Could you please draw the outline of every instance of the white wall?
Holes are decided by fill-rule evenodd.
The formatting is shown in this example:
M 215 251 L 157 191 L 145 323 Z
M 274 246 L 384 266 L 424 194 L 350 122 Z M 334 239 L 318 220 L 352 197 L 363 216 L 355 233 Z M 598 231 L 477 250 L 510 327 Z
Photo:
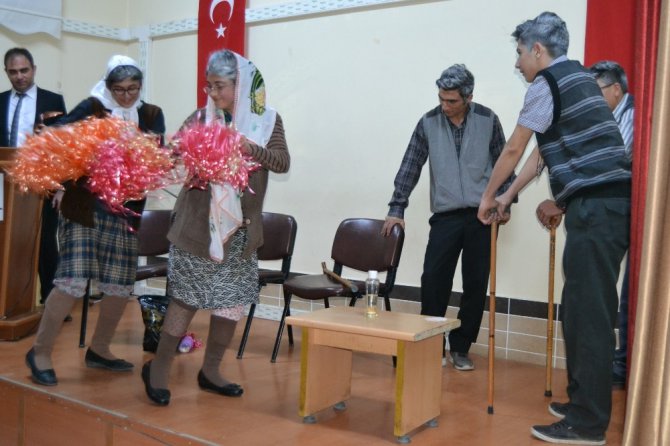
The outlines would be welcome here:
M 401 6 L 376 8 L 345 14 L 330 14 L 298 20 L 285 20 L 249 26 L 249 56 L 265 74 L 269 100 L 282 114 L 292 155 L 292 167 L 289 175 L 274 176 L 268 195 L 266 209 L 294 214 L 299 225 L 293 269 L 302 272 L 317 272 L 321 261 L 329 259 L 330 243 L 337 225 L 343 218 L 355 216 L 384 218 L 393 188 L 393 180 L 413 129 L 422 114 L 437 105 L 435 80 L 443 69 L 454 63 L 465 63 L 476 77 L 474 99 L 496 110 L 507 135 L 511 133 L 526 90 L 525 81 L 514 71 L 515 45 L 510 35 L 517 24 L 545 10 L 553 10 L 565 19 L 571 33 L 570 57 L 582 60 L 586 2 L 582 0 L 556 1 L 488 0 L 456 0 L 431 2 L 407 2 Z M 547 180 L 543 177 L 523 194 L 521 203 L 514 208 L 512 222 L 502 230 L 499 242 L 498 295 L 533 300 L 546 300 L 549 236 L 535 220 L 534 207 L 548 196 Z M 424 172 L 406 211 L 407 236 L 397 282 L 419 286 L 428 229 L 429 207 L 428 174 Z M 563 241 L 560 233 L 559 240 L 557 290 L 562 286 L 560 262 Z M 463 289 L 458 276 L 453 287 Z
M 283 117 L 293 164 L 288 175 L 272 175 L 265 210 L 294 214 L 299 226 L 292 270 L 307 273 L 320 271 L 320 261 L 329 260 L 332 237 L 340 220 L 355 216 L 384 218 L 393 187 L 393 180 L 413 129 L 422 114 L 437 105 L 435 80 L 443 69 L 454 63 L 465 63 L 476 77 L 474 100 L 497 111 L 507 135 L 511 133 L 527 86 L 515 70 L 515 44 L 510 35 L 517 24 L 546 10 L 556 11 L 567 23 L 571 36 L 570 58 L 583 59 L 586 0 L 449 0 L 402 2 L 394 5 L 249 24 L 247 35 L 248 54 L 265 76 L 269 102 Z M 66 33 L 60 42 L 45 35 L 25 37 L 1 29 L 0 45 L 23 45 L 33 50 L 39 67 L 37 80 L 41 86 L 64 92 L 69 108 L 82 99 L 104 70 L 106 59 L 116 51 L 138 57 L 138 43 L 127 44 Z M 546 302 L 548 235 L 534 219 L 535 206 L 549 195 L 545 177 L 527 189 L 513 210 L 513 221 L 500 231 L 497 295 Z M 147 82 L 147 97 L 165 110 L 169 133 L 173 133 L 195 106 L 195 71 L 197 38 L 193 32 L 153 40 Z M 123 2 L 64 0 L 64 17 L 112 26 L 131 27 L 197 17 L 197 0 L 139 0 Z M 407 235 L 397 283 L 419 286 L 428 229 L 429 210 L 427 172 L 423 174 L 406 210 Z M 557 262 L 557 291 L 561 289 L 560 264 L 564 235 L 559 231 Z M 286 2 L 273 0 L 250 0 L 247 7 L 255 8 Z M 461 290 L 461 277 L 455 277 L 455 290 Z

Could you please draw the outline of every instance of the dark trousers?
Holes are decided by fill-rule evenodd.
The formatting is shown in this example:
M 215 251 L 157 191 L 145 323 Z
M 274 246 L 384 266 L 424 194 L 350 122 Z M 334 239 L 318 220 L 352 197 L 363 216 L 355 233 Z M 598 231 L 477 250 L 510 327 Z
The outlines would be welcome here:
M 612 364 L 615 341 L 614 330 L 618 304 L 617 282 L 621 263 L 629 244 L 630 198 L 598 198 L 578 197 L 571 201 L 566 209 L 565 224 L 567 234 L 563 259 L 565 282 L 562 297 L 563 327 L 567 362 L 569 404 L 566 421 L 571 427 L 596 435 L 603 434 L 607 429 L 611 415 L 612 373 Z
M 58 212 L 53 208 L 49 199 L 44 199 L 42 213 L 41 236 L 38 265 L 38 269 L 41 291 L 41 297 L 40 302 L 44 303 L 53 287 L 53 281 L 57 267 L 58 257 L 57 235 L 58 225 Z
M 434 214 L 429 221 L 431 227 L 424 262 L 421 286 L 422 315 L 445 316 L 451 294 L 455 271 L 459 257 L 462 252 L 462 262 L 461 266 L 463 289 L 458 317 L 462 325 L 449 333 L 450 350 L 454 352 L 467 353 L 472 343 L 477 339 L 485 303 L 490 267 L 490 227 L 482 224 L 477 218 L 477 208 L 469 208 L 460 210 Z
M 627 358 L 628 318 L 628 306 L 629 284 L 630 256 L 626 263 L 625 273 L 622 284 L 619 302 L 619 311 L 618 315 L 619 331 L 619 347 L 614 354 L 613 373 L 618 377 L 625 380 L 627 373 Z

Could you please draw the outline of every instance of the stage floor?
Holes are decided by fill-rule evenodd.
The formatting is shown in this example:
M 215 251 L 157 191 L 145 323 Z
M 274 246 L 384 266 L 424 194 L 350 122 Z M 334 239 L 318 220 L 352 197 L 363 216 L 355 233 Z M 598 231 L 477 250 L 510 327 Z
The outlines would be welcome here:
M 74 321 L 65 324 L 56 345 L 53 357 L 59 384 L 54 387 L 36 386 L 30 379 L 23 357 L 32 344 L 33 335 L 16 342 L 0 342 L 0 399 L 19 393 L 32 393 L 65 406 L 65 416 L 76 407 L 100 419 L 109 418 L 124 420 L 126 431 L 131 424 L 141 425 L 140 431 L 165 432 L 166 436 L 156 444 L 375 446 L 396 443 L 393 433 L 393 407 L 394 371 L 390 357 L 367 354 L 354 354 L 351 397 L 344 412 L 328 410 L 317 413 L 317 424 L 304 424 L 297 413 L 300 369 L 300 329 L 295 329 L 296 345 L 289 350 L 286 332 L 276 364 L 269 361 L 278 323 L 255 318 L 243 360 L 235 359 L 245 320 L 240 321 L 230 349 L 225 354 L 222 369 L 224 376 L 242 385 L 246 391 L 241 398 L 229 398 L 201 391 L 196 380 L 204 349 L 177 356 L 172 370 L 170 388 L 173 397 L 168 407 L 153 406 L 146 397 L 140 375 L 141 365 L 154 355 L 142 352 L 143 326 L 138 302 L 131 301 L 112 345 L 113 352 L 135 364 L 135 370 L 129 373 L 118 373 L 86 368 L 84 364 L 85 349 L 78 348 L 80 315 L 78 308 L 73 315 Z M 417 445 L 484 446 L 518 446 L 547 444 L 531 438 L 529 429 L 532 424 L 548 424 L 556 421 L 546 410 L 549 399 L 544 397 L 545 368 L 506 360 L 496 360 L 494 415 L 487 414 L 487 357 L 474 356 L 476 371 L 459 373 L 449 365 L 443 369 L 441 414 L 436 428 L 423 427 L 411 433 L 412 443 Z M 21 423 L 20 442 L 42 446 L 82 444 L 88 430 L 101 428 L 94 423 L 67 424 L 63 418 L 50 419 L 46 415 L 44 420 Z M 608 446 L 621 445 L 625 397 L 625 390 L 613 390 L 613 416 L 607 436 Z M 17 414 L 0 409 L 0 446 L 17 444 L 16 435 L 9 435 L 6 429 L 16 424 Z M 565 402 L 565 370 L 554 370 L 553 399 Z M 203 342 L 207 334 L 208 313 L 200 311 L 190 328 Z M 97 319 L 98 309 L 95 304 L 89 311 L 89 340 Z M 49 405 L 29 407 L 24 401 L 18 411 L 35 410 Z M 140 444 L 135 440 L 119 441 L 120 435 L 113 444 Z

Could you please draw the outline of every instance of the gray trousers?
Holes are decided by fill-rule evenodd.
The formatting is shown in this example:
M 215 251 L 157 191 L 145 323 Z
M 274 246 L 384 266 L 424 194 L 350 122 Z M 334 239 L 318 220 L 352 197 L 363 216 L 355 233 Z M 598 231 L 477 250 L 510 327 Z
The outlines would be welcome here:
M 562 314 L 566 353 L 569 404 L 566 419 L 568 424 L 580 431 L 597 435 L 606 432 L 610 420 L 612 400 L 612 365 L 615 342 L 614 331 L 618 305 L 617 283 L 621 262 L 629 246 L 630 198 L 600 198 L 578 197 L 569 202 L 565 217 L 567 235 L 563 259 L 565 283 L 562 295 Z

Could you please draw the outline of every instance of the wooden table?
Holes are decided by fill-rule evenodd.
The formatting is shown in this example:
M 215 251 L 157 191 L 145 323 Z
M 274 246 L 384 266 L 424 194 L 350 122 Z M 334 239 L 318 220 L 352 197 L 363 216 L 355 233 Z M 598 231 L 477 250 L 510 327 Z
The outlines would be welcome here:
M 364 308 L 346 307 L 332 307 L 302 315 L 287 317 L 286 322 L 291 325 L 302 327 L 301 356 L 301 371 L 299 411 L 305 422 L 315 422 L 314 413 L 331 406 L 341 410 L 345 407 L 344 401 L 350 397 L 352 364 L 352 352 L 357 351 L 397 356 L 395 400 L 394 434 L 401 443 L 409 442 L 408 433 L 423 424 L 436 425 L 436 417 L 440 414 L 443 332 L 459 327 L 461 321 L 395 312 L 381 311 L 377 318 L 369 319 L 364 316 Z

